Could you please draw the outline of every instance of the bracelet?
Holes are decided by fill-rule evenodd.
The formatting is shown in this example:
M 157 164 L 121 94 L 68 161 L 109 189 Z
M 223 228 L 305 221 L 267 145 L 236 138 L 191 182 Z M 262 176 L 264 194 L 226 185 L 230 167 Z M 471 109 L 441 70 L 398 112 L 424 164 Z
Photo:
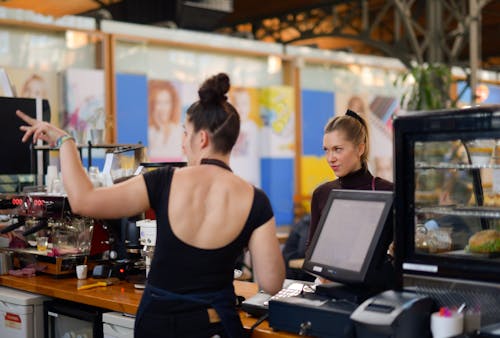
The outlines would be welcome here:
M 71 140 L 75 141 L 75 138 L 67 134 L 65 134 L 57 139 L 56 144 L 55 143 L 56 148 L 60 148 L 65 141 Z

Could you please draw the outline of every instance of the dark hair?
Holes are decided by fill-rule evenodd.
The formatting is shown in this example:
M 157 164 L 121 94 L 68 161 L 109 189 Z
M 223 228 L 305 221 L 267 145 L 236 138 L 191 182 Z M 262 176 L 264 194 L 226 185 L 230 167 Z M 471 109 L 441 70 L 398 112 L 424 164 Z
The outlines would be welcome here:
M 346 115 L 340 115 L 330 119 L 327 123 L 324 129 L 324 134 L 329 133 L 335 131 L 343 131 L 349 141 L 354 143 L 356 145 L 365 144 L 365 150 L 361 157 L 361 161 L 363 166 L 367 166 L 369 151 L 369 139 L 368 128 L 365 120 L 360 115 L 348 110 L 348 114 L 347 112 Z
M 238 137 L 240 129 L 240 118 L 235 108 L 228 102 L 225 94 L 229 91 L 230 85 L 230 81 L 228 75 L 224 73 L 220 73 L 207 79 L 198 90 L 199 100 L 192 104 L 187 111 L 187 119 L 193 124 L 195 133 L 203 129 L 209 131 L 214 150 L 221 153 L 226 154 L 231 151 Z

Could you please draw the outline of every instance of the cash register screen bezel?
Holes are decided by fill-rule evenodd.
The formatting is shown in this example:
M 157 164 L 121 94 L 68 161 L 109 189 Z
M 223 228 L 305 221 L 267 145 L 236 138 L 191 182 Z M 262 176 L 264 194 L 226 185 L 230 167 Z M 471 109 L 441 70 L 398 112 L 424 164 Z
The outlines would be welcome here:
M 378 264 L 377 257 L 378 253 L 386 249 L 381 247 L 387 244 L 382 239 L 382 235 L 383 231 L 386 226 L 392 226 L 392 222 L 387 222 L 388 216 L 392 209 L 393 191 L 345 190 L 337 190 L 333 189 L 330 193 L 316 231 L 312 239 L 309 250 L 307 250 L 303 266 L 304 270 L 313 275 L 344 284 L 363 285 L 367 282 L 371 265 Z M 358 269 L 350 269 L 338 266 L 339 264 L 317 260 L 315 253 L 316 250 L 325 249 L 318 246 L 325 245 L 324 238 L 333 238 L 330 236 L 342 236 L 342 231 L 338 231 L 341 226 L 347 222 L 334 216 L 329 218 L 330 212 L 335 212 L 335 208 L 341 205 L 349 204 L 350 200 L 358 207 L 364 203 L 382 203 L 382 208 L 379 212 L 378 219 L 363 226 L 366 230 L 374 234 L 365 240 L 361 249 L 365 254 Z M 352 208 L 343 214 L 354 217 L 366 211 L 367 209 Z M 347 236 L 351 238 L 344 239 L 336 237 L 337 243 L 352 240 L 351 236 Z M 338 200 L 345 203 L 336 203 Z M 373 229 L 367 229 L 370 225 Z

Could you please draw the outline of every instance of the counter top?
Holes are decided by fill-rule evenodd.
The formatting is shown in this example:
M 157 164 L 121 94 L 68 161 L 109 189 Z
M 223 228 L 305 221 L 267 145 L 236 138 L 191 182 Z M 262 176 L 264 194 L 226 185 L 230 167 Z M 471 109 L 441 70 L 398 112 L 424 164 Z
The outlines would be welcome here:
M 26 278 L 7 275 L 0 275 L 0 285 L 47 296 L 71 301 L 125 313 L 134 314 L 136 313 L 143 291 L 134 288 L 133 284 L 125 281 L 113 280 L 113 285 L 77 291 L 77 287 L 82 285 L 89 284 L 102 280 L 89 278 L 85 280 L 78 280 L 75 278 L 65 278 L 57 279 L 52 276 L 46 275 L 41 275 L 34 277 Z M 298 335 L 282 332 L 275 332 L 269 326 L 267 321 L 263 321 L 254 331 L 252 337 L 299 337 Z M 258 292 L 258 287 L 255 283 L 240 281 L 234 281 L 236 294 L 248 298 L 254 295 Z M 255 323 L 257 319 L 250 316 L 241 310 L 240 316 L 245 328 L 248 329 Z

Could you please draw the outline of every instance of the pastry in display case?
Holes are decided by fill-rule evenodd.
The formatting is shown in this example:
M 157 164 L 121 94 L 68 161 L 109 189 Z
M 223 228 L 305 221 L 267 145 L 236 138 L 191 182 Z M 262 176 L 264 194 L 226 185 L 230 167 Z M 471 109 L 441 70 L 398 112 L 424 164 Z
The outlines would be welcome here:
M 404 113 L 394 118 L 395 152 L 395 174 L 396 263 L 402 272 L 404 286 L 432 285 L 432 289 L 441 296 L 452 293 L 468 305 L 476 303 L 492 307 L 485 317 L 486 322 L 500 313 L 500 301 L 490 295 L 500 292 L 500 105 L 462 109 Z M 474 289 L 479 295 L 470 300 L 455 289 L 463 283 L 480 283 L 494 289 L 492 294 Z M 443 280 L 450 282 L 443 288 L 436 286 Z M 466 286 L 467 293 L 472 292 Z

